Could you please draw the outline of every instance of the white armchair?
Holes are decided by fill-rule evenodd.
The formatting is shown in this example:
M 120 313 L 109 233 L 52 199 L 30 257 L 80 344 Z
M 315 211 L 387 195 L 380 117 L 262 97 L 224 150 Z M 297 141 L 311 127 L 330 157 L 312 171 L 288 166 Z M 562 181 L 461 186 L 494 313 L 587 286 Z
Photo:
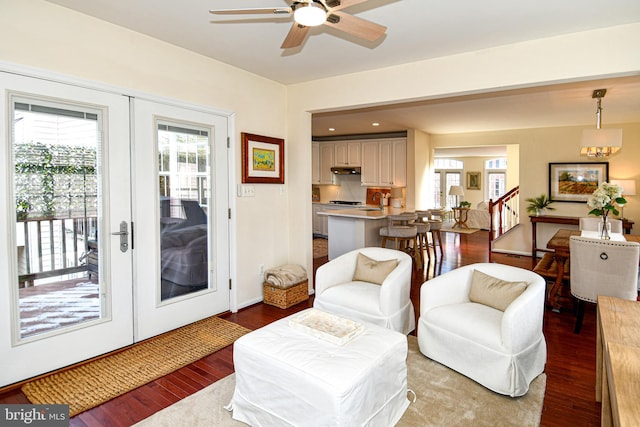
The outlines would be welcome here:
M 543 372 L 546 361 L 546 344 L 542 330 L 544 309 L 545 281 L 542 277 L 528 270 L 505 265 L 489 263 L 479 263 L 461 267 L 425 282 L 421 287 L 420 300 L 420 317 L 418 323 L 418 340 L 420 351 L 428 357 L 468 377 L 495 392 L 513 397 L 526 394 L 532 381 Z M 472 302 L 470 298 L 474 270 L 508 282 L 526 282 L 526 288 L 520 284 L 519 294 L 503 311 L 478 302 Z M 498 298 L 493 294 L 489 298 Z
M 415 314 L 413 305 L 410 299 L 412 264 L 412 258 L 404 252 L 384 248 L 368 247 L 355 250 L 342 255 L 319 267 L 316 273 L 314 307 L 322 310 L 372 323 L 383 327 L 407 334 L 415 329 Z M 399 260 L 398 264 L 380 284 L 371 283 L 359 280 L 353 281 L 359 253 L 376 261 L 391 260 Z

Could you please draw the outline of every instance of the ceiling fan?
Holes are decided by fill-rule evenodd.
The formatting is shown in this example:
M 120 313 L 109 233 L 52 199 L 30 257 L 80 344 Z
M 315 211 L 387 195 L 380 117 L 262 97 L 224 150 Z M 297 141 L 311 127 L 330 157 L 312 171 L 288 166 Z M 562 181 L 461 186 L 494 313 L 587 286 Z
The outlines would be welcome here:
M 220 15 L 247 14 L 260 14 L 289 15 L 293 14 L 294 22 L 281 47 L 283 49 L 296 47 L 301 45 L 307 36 L 310 27 L 322 25 L 326 25 L 368 41 L 374 41 L 385 33 L 386 27 L 341 11 L 343 9 L 369 0 L 286 0 L 292 5 L 288 7 L 281 7 L 245 9 L 228 9 L 210 10 L 210 13 Z

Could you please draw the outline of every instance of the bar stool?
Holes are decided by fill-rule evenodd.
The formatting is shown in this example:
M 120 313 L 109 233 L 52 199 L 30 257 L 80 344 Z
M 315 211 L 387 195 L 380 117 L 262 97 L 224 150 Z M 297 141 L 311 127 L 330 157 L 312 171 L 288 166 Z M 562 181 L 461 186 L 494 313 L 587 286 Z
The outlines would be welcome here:
M 381 227 L 379 233 L 382 238 L 381 247 L 385 248 L 389 239 L 394 241 L 396 250 L 401 250 L 409 253 L 412 252 L 418 268 L 422 268 L 422 263 L 417 241 L 417 227 L 413 224 L 408 224 L 417 218 L 417 214 L 408 214 L 387 215 L 387 227 Z
M 443 221 L 433 219 L 432 220 L 433 216 L 432 212 L 436 211 L 440 214 L 442 210 L 436 209 L 438 210 L 428 210 L 430 219 L 428 221 L 430 225 L 431 241 L 432 241 L 431 245 L 434 250 L 434 256 L 436 253 L 436 246 L 439 246 L 439 250 L 442 258 L 443 256 L 443 244 L 441 232 Z
M 425 252 L 429 260 L 431 260 L 431 257 L 429 249 L 429 245 L 428 232 L 430 231 L 431 225 L 428 221 L 430 216 L 428 211 L 415 210 L 417 218 L 413 224 L 417 226 L 417 234 L 419 246 L 421 253 Z M 425 218 L 427 219 L 425 222 Z

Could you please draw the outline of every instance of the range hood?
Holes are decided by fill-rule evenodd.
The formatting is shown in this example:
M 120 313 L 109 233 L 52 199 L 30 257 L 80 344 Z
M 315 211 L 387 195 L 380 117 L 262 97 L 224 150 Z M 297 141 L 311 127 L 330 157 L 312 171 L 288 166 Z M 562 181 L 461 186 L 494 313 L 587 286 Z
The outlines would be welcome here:
M 361 168 L 359 167 L 332 167 L 331 170 L 332 173 L 338 175 L 360 175 L 361 173 Z

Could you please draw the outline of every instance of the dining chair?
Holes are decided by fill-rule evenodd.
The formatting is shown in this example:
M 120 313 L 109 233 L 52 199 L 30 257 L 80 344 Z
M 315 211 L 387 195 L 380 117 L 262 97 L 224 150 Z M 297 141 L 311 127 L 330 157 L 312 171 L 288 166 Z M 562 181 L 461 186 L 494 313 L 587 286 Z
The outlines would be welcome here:
M 589 231 L 598 231 L 598 225 L 601 221 L 601 217 L 581 217 L 579 222 L 580 230 Z M 616 233 L 623 234 L 623 224 L 622 220 L 616 219 L 608 219 L 607 222 L 611 223 L 611 233 Z
M 570 286 L 572 295 L 577 301 L 576 322 L 573 333 L 579 334 L 582 326 L 585 302 L 596 303 L 599 295 L 608 296 L 635 301 L 638 295 L 638 267 L 640 259 L 640 244 L 636 242 L 628 242 L 597 239 L 571 235 L 570 240 L 571 266 L 571 281 Z

